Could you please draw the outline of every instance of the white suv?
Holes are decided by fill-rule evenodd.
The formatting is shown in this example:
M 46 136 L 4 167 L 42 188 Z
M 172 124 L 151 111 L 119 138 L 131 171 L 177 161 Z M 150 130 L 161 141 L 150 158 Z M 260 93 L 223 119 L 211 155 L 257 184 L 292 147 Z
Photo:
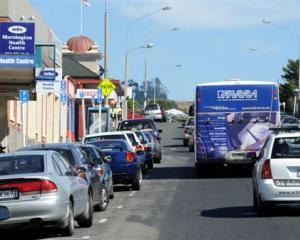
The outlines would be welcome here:
M 159 105 L 157 104 L 150 104 L 145 107 L 145 109 L 144 114 L 145 118 L 150 118 L 154 120 L 157 120 L 162 121 L 162 113 Z
M 271 134 L 260 153 L 259 158 L 254 167 L 253 172 L 253 204 L 259 215 L 266 213 L 270 208 L 276 204 L 284 205 L 299 204 L 300 200 L 300 131 L 294 132 L 283 132 L 279 129 L 272 134 Z

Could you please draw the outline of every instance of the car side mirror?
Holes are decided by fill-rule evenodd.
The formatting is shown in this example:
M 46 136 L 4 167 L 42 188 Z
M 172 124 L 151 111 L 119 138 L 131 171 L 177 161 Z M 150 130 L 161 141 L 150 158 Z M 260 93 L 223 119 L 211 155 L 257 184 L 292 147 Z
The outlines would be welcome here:
M 158 129 L 158 132 L 161 133 L 163 132 L 162 129 Z
M 107 163 L 111 163 L 112 161 L 112 157 L 109 155 L 104 157 L 104 161 Z

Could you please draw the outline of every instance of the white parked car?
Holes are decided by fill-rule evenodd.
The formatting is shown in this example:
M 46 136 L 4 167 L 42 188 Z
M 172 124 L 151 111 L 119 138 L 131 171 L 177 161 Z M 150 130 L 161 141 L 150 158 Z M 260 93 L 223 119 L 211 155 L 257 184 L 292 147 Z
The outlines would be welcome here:
M 254 167 L 253 172 L 253 202 L 254 208 L 260 215 L 266 213 L 273 206 L 277 204 L 284 205 L 296 204 L 299 205 L 300 199 L 300 131 L 294 132 L 282 132 L 278 131 L 271 134 L 260 153 L 259 158 Z
M 154 120 L 157 120 L 162 121 L 163 115 L 162 117 L 162 112 L 160 106 L 157 104 L 150 104 L 145 107 L 144 114 L 145 118 L 150 118 Z
M 281 127 L 284 128 L 297 128 L 299 125 L 299 119 L 293 116 L 284 116 L 283 118 L 282 116 L 281 123 Z

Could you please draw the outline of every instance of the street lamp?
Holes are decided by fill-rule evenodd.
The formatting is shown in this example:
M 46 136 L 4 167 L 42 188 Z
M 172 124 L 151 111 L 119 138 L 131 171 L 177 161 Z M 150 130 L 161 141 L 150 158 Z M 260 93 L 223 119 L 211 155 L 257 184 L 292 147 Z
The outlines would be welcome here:
M 267 20 L 263 20 L 261 21 L 265 24 L 270 24 L 284 31 L 289 33 L 295 37 L 296 37 L 297 41 L 298 41 L 299 51 L 298 69 L 298 89 L 300 89 L 300 35 L 297 33 L 283 26 L 279 25 Z M 299 96 L 300 96 L 298 92 L 298 118 L 300 115 L 300 107 L 299 100 L 300 100 Z
M 144 94 L 145 100 L 144 104 L 146 107 L 147 97 L 147 60 L 148 56 L 147 51 L 145 48 L 145 52 L 144 69 Z M 145 41 L 143 42 L 149 42 L 155 38 L 156 38 L 162 35 L 172 31 L 177 31 L 180 29 L 176 27 L 172 27 L 174 28 L 168 29 L 159 33 L 155 34 L 151 36 Z
M 123 109 L 123 119 L 127 119 L 127 107 L 128 89 L 128 56 L 130 52 L 140 49 L 145 49 L 154 47 L 154 44 L 150 43 L 146 44 L 139 47 L 133 48 L 127 51 L 125 55 L 125 89 Z
M 169 71 L 175 68 L 178 68 L 183 66 L 180 64 L 178 64 L 176 65 L 161 71 L 156 74 L 156 76 L 160 75 Z M 154 86 L 153 101 L 155 105 L 156 102 L 156 77 L 154 80 Z
M 125 95 L 124 93 L 125 100 L 123 108 L 123 119 L 126 119 L 127 117 L 127 106 L 128 88 L 128 81 L 127 77 L 128 65 L 127 67 L 128 61 L 128 53 L 135 49 L 130 49 L 132 50 L 128 51 L 128 42 L 129 32 L 132 26 L 137 22 L 146 18 L 162 11 L 166 11 L 171 10 L 171 7 L 167 6 L 165 7 L 164 7 L 149 13 L 138 18 L 133 21 L 127 26 L 125 40 L 126 41 L 125 44 Z

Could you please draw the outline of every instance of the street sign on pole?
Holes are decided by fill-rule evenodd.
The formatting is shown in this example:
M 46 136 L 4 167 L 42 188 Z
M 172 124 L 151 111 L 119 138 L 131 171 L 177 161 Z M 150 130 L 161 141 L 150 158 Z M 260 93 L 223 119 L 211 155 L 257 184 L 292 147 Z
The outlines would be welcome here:
M 80 92 L 79 95 L 80 98 L 83 99 L 84 99 L 84 92 Z
M 100 105 L 102 102 L 102 88 L 99 87 L 98 90 L 97 101 Z
M 27 90 L 20 90 L 20 94 L 19 92 L 20 96 L 19 95 L 20 99 L 20 102 L 23 103 L 28 103 L 29 99 L 29 91 Z
M 103 79 L 103 81 L 98 85 L 99 86 L 97 87 L 102 89 L 102 93 L 105 97 L 109 95 L 115 88 L 115 85 L 108 79 Z
M 63 105 L 66 104 L 67 100 L 67 94 L 65 93 L 61 93 L 60 98 L 60 100 Z

